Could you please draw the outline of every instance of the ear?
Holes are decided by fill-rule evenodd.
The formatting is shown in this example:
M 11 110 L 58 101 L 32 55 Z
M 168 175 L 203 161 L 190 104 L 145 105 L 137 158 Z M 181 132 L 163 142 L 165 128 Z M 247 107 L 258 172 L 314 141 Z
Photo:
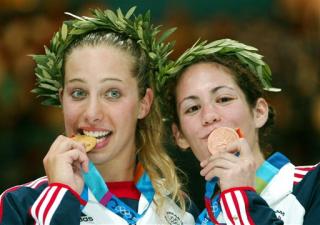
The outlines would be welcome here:
M 59 91 L 59 99 L 62 107 L 62 105 L 63 91 L 63 88 L 60 88 Z
M 148 114 L 151 108 L 153 100 L 154 97 L 153 92 L 150 88 L 147 88 L 145 96 L 140 100 L 140 105 L 138 115 L 138 119 L 142 119 L 146 117 Z
M 174 138 L 176 143 L 181 149 L 185 150 L 190 147 L 189 143 L 188 142 L 185 138 L 184 136 L 178 127 L 174 122 L 171 127 Z
M 256 128 L 260 128 L 263 127 L 266 122 L 267 122 L 268 118 L 269 109 L 267 101 L 263 98 L 259 98 L 257 101 L 256 105 L 254 109 L 254 119 L 256 127 Z

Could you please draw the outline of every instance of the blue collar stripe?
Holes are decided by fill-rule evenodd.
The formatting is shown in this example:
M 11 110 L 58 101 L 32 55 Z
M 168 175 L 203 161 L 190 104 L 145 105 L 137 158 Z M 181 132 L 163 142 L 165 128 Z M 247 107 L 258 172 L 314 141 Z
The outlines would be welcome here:
M 267 161 L 275 167 L 279 169 L 280 169 L 286 164 L 290 162 L 288 158 L 279 152 L 277 152 L 275 153 L 269 157 Z
M 154 189 L 150 181 L 151 180 L 147 173 L 143 173 L 143 174 L 140 178 L 136 185 L 137 189 L 143 194 L 148 201 L 149 202 L 151 202 L 153 200 L 154 194 L 155 194 Z
M 274 176 L 274 175 L 278 173 L 279 169 L 275 167 L 267 161 L 265 161 L 259 168 L 256 172 L 256 176 L 263 180 L 265 182 L 269 182 Z

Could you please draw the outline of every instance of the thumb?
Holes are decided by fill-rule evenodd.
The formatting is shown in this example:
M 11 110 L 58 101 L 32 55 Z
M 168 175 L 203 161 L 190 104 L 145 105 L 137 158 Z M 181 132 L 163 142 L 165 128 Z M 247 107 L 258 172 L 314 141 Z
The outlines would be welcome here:
M 240 155 L 240 157 L 245 157 L 249 155 L 252 155 L 251 149 L 249 145 L 249 144 L 245 138 L 239 138 L 238 140 L 228 144 L 226 147 L 228 152 L 233 153 L 238 155 L 236 156 Z

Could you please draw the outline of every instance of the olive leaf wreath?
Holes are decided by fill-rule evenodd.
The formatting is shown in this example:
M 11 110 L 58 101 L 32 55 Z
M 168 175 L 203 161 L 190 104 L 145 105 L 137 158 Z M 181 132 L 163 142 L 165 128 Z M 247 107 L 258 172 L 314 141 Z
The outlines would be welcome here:
M 159 97 L 159 101 L 161 106 L 165 121 L 171 121 L 174 113 L 173 104 L 172 87 L 171 82 L 175 82 L 183 69 L 192 64 L 207 56 L 219 58 L 229 56 L 237 58 L 242 66 L 249 68 L 252 73 L 257 76 L 257 77 L 265 91 L 278 92 L 282 90 L 271 86 L 271 71 L 268 65 L 262 60 L 263 56 L 257 53 L 259 49 L 230 39 L 221 39 L 209 43 L 206 41 L 197 41 L 192 47 L 188 49 L 175 61 L 171 61 L 161 67 L 160 72 L 161 76 L 156 76 L 156 89 Z
M 155 26 L 151 23 L 150 10 L 144 14 L 134 15 L 135 7 L 131 7 L 125 15 L 119 8 L 114 12 L 110 10 L 104 10 L 96 9 L 91 11 L 93 17 L 80 17 L 69 13 L 65 13 L 75 18 L 72 20 L 64 21 L 59 31 L 54 34 L 49 47 L 44 46 L 45 54 L 31 55 L 36 63 L 35 71 L 36 81 L 36 87 L 31 91 L 43 99 L 42 104 L 46 105 L 59 106 L 61 105 L 59 98 L 59 90 L 63 84 L 63 63 L 65 51 L 71 43 L 81 35 L 97 30 L 109 30 L 126 36 L 131 39 L 136 40 L 139 45 L 147 54 L 149 58 L 150 79 L 155 79 L 155 76 L 161 76 L 159 73 L 159 68 L 165 65 L 168 57 L 172 51 L 174 43 L 170 42 L 164 43 L 164 40 L 174 32 L 176 28 L 172 28 L 165 31 L 160 34 L 160 26 Z
M 213 55 L 220 56 L 232 55 L 240 60 L 241 64 L 248 66 L 252 73 L 256 75 L 261 83 L 263 87 L 266 91 L 276 92 L 281 91 L 281 89 L 272 87 L 271 82 L 271 71 L 268 65 L 262 60 L 263 56 L 257 53 L 258 49 L 254 47 L 247 45 L 231 39 L 221 39 L 208 43 L 206 40 L 201 42 L 199 40 L 190 48 L 185 51 L 176 61 L 172 61 L 167 64 L 162 68 L 162 75 L 157 77 L 157 82 L 159 91 L 170 79 L 175 77 L 178 73 L 180 71 L 187 66 L 192 64 L 196 61 L 201 57 Z

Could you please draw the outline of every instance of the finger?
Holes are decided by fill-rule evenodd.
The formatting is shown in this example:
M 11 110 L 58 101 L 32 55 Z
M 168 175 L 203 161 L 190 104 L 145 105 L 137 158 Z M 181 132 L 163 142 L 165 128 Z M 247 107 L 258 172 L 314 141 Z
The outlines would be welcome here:
M 226 171 L 226 169 L 220 168 L 215 168 L 212 170 L 204 176 L 205 180 L 207 181 L 211 180 L 215 177 L 222 178 L 224 175 Z
M 221 159 L 219 160 L 211 161 L 211 162 L 207 164 L 207 166 L 203 168 L 200 172 L 201 175 L 204 176 L 209 173 L 216 168 L 226 169 L 230 169 L 234 167 L 235 163 L 229 160 L 225 159 Z
M 77 148 L 78 149 L 84 153 L 86 153 L 85 143 L 79 142 L 74 140 L 70 138 L 69 138 L 71 141 L 72 142 L 71 147 Z
M 239 152 L 240 157 L 241 156 L 245 156 L 245 157 L 250 155 L 251 157 L 252 153 L 251 149 L 246 139 L 242 138 L 238 139 L 240 140 L 230 143 L 226 146 L 226 150 L 227 152 L 235 154 L 235 153 Z
M 67 152 L 66 153 L 65 157 L 67 157 L 68 163 L 72 165 L 75 165 L 75 163 L 79 163 L 79 164 L 83 170 L 83 171 L 88 172 L 88 168 L 89 160 L 87 154 L 86 154 L 78 149 L 74 149 Z
M 83 144 L 79 142 L 77 142 L 71 139 L 66 137 L 62 142 L 60 146 L 59 151 L 63 152 L 68 151 L 75 149 L 76 149 L 84 153 L 85 153 L 85 148 Z
M 86 173 L 88 172 L 88 163 L 82 162 L 82 163 L 78 161 L 75 161 L 73 165 L 73 169 L 75 173 L 79 173 L 79 175 L 82 171 Z
M 202 168 L 206 166 L 209 162 L 210 158 L 206 159 L 200 162 L 200 165 Z
M 49 151 L 47 152 L 49 153 L 53 151 L 57 151 L 55 150 L 60 148 L 57 146 L 60 146 L 63 141 L 65 137 L 66 136 L 60 135 L 54 140 L 54 141 L 50 147 Z
M 232 162 L 236 163 L 237 161 L 237 157 L 232 153 L 230 153 L 226 151 L 220 150 L 222 151 L 219 151 L 210 156 L 208 159 L 201 161 L 200 166 L 203 168 L 207 166 L 210 163 L 214 161 L 222 159 L 231 161 Z
M 62 149 L 61 146 L 64 141 L 65 141 L 66 137 L 62 135 L 59 135 L 54 141 L 50 147 L 50 148 L 43 160 L 43 162 L 45 167 L 45 169 L 47 164 L 50 164 L 50 162 L 54 161 L 55 157 L 56 159 L 57 154 L 62 152 L 64 152 L 60 150 Z
M 50 154 L 57 153 L 61 153 L 70 150 L 74 149 L 78 149 L 81 151 L 85 152 L 85 149 L 83 145 L 73 140 L 72 139 L 62 135 L 59 135 L 50 148 L 48 153 Z
M 90 159 L 86 160 L 85 161 L 81 163 L 81 167 L 85 173 L 89 172 L 89 160 Z
M 223 160 L 227 160 L 234 163 L 237 163 L 238 160 L 238 156 L 237 158 L 233 152 L 230 152 L 232 153 L 225 151 L 219 151 L 219 152 L 213 155 L 209 158 L 208 163 L 215 161 Z

